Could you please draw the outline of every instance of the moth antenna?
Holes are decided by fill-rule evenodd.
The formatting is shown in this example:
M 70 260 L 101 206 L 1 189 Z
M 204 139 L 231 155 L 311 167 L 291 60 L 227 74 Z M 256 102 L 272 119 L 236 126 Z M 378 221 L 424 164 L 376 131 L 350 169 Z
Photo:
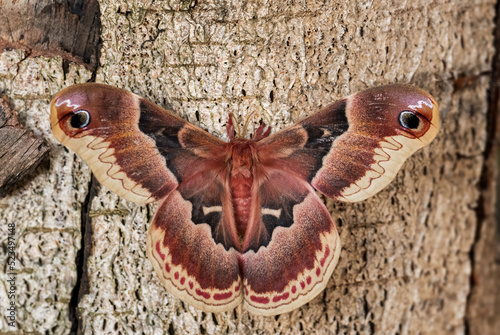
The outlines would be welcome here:
M 240 133 L 240 129 L 238 123 L 237 123 L 233 113 L 229 113 L 229 117 L 227 123 L 227 125 L 226 129 L 228 137 L 231 141 L 235 139 L 235 134 L 237 133 L 239 138 Z M 233 124 L 233 120 L 234 118 L 235 122 Z M 235 130 L 235 123 L 237 128 Z
M 243 127 L 243 131 L 242 138 L 244 138 L 246 133 L 246 131 L 248 128 L 248 126 L 250 119 L 252 116 L 256 111 L 255 110 L 247 116 L 245 123 Z

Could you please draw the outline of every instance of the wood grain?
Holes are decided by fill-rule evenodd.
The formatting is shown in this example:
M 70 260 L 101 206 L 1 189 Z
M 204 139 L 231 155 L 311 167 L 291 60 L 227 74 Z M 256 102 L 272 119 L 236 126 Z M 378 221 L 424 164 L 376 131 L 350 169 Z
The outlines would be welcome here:
M 99 3 L 95 0 L 82 1 L 74 0 L 65 1 L 51 0 L 43 0 L 37 1 L 21 0 L 19 1 L 2 1 L 0 15 L 0 49 L 12 48 L 26 50 L 28 55 L 32 57 L 39 56 L 61 56 L 66 59 L 86 66 L 90 69 L 95 69 L 98 59 L 99 46 L 100 18 Z
M 0 196 L 5 196 L 12 188 L 15 184 L 36 168 L 47 155 L 50 149 L 43 139 L 36 137 L 28 131 L 24 129 L 17 119 L 16 112 L 10 108 L 7 99 L 3 98 L 0 102 Z

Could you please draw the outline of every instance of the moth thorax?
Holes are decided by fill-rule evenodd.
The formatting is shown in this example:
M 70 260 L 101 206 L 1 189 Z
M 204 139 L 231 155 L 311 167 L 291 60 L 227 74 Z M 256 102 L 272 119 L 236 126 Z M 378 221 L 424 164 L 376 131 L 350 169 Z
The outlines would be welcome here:
M 247 140 L 236 140 L 232 142 L 231 151 L 232 171 L 239 173 L 245 169 L 250 172 L 254 162 L 254 158 L 255 146 L 254 142 Z

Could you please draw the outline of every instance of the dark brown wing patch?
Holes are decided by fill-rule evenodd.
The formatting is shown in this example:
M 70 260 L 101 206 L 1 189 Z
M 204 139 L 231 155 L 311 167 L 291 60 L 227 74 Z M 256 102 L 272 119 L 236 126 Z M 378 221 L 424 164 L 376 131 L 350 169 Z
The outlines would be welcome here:
M 323 157 L 327 155 L 336 139 L 348 130 L 349 125 L 346 113 L 346 100 L 341 100 L 316 113 L 293 126 L 272 136 L 259 141 L 257 145 L 259 156 L 259 160 L 263 166 L 278 168 L 298 176 L 306 181 L 310 182 L 323 163 Z

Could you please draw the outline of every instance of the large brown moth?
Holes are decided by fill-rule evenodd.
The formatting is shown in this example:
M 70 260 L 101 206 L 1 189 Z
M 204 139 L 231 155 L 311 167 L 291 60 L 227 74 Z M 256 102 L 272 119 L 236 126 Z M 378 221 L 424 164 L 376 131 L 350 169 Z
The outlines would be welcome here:
M 102 84 L 82 84 L 63 89 L 51 101 L 51 122 L 54 135 L 62 144 L 73 150 L 85 160 L 101 183 L 125 199 L 142 204 L 161 201 L 148 233 L 147 244 L 148 256 L 161 282 L 172 294 L 202 310 L 216 312 L 229 310 L 242 303 L 247 310 L 255 314 L 274 315 L 290 311 L 308 302 L 324 289 L 338 261 L 340 250 L 339 236 L 330 214 L 317 194 L 316 190 L 335 200 L 353 202 L 368 198 L 387 186 L 409 156 L 432 141 L 438 132 L 439 120 L 437 103 L 426 91 L 407 85 L 392 85 L 370 89 L 344 98 L 291 126 L 270 136 L 261 126 L 251 139 L 235 138 L 233 122 L 228 122 L 229 143 L 225 142 L 194 126 L 172 113 L 130 92 Z

